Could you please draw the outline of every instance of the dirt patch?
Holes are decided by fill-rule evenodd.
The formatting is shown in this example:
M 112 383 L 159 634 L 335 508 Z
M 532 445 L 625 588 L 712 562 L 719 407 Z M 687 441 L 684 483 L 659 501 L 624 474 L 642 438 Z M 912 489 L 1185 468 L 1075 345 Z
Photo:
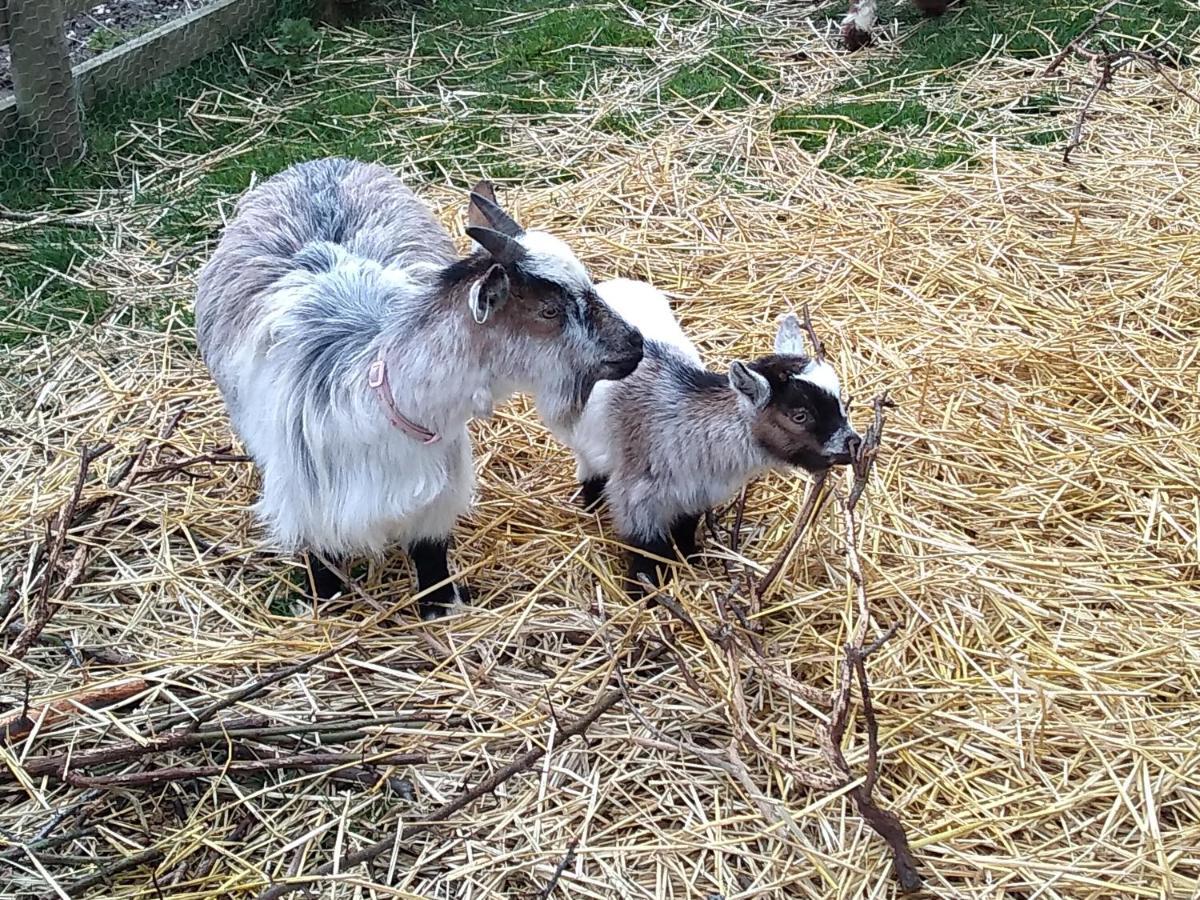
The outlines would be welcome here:
M 213 0 L 112 0 L 94 7 L 65 22 L 65 35 L 70 49 L 72 65 L 75 65 L 110 49 L 134 37 L 181 15 L 209 4 Z M 0 94 L 10 93 L 12 89 L 10 47 L 5 44 L 0 46 Z

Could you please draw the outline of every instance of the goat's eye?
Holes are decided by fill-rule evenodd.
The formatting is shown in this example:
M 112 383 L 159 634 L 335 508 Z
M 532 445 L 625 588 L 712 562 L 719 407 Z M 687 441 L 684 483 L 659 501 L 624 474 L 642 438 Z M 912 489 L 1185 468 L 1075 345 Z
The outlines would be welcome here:
M 557 308 L 547 305 L 543 305 L 539 313 L 540 317 L 544 319 L 554 319 L 559 316 L 559 312 Z
M 797 410 L 791 413 L 791 420 L 798 425 L 804 425 L 808 423 L 809 419 L 809 414 L 803 410 Z

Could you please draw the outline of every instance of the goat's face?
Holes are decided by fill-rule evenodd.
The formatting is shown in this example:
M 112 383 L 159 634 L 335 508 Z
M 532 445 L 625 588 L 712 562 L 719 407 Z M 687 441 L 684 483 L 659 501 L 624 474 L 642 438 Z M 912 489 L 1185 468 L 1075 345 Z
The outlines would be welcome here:
M 642 360 L 642 335 L 599 298 L 585 268 L 563 241 L 540 231 L 525 231 L 496 206 L 489 187 L 481 182 L 471 196 L 468 233 L 488 252 L 494 263 L 470 290 L 471 313 L 477 325 L 493 324 L 505 346 L 512 375 L 532 388 L 541 403 L 566 416 L 580 411 L 598 380 L 618 380 L 632 373 Z
M 789 314 L 781 323 L 775 346 L 776 352 L 750 363 L 734 362 L 730 371 L 730 383 L 745 399 L 754 437 L 767 453 L 780 462 L 814 472 L 850 463 L 861 444 L 861 438 L 848 421 L 840 396 L 840 384 L 836 373 L 815 347 L 810 353 L 805 344 L 798 320 Z

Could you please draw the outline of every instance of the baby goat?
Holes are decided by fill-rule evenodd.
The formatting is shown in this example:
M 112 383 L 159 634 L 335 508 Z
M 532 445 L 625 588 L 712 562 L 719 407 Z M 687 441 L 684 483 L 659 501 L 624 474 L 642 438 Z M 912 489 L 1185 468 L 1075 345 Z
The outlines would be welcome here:
M 814 472 L 850 462 L 861 440 L 846 418 L 837 375 L 816 348 L 807 348 L 801 325 L 793 314 L 782 318 L 775 340 L 775 353 L 750 362 L 734 361 L 725 375 L 705 370 L 694 344 L 683 333 L 664 295 L 648 284 L 620 279 L 596 285 L 601 297 L 644 335 L 644 358 L 634 373 L 622 381 L 597 384 L 580 419 L 574 425 L 549 419 L 556 434 L 575 451 L 585 506 L 592 507 L 603 497 L 607 500 L 618 537 L 633 549 L 628 578 L 630 594 L 643 594 L 639 574 L 660 584 L 660 571 L 653 557 L 675 558 L 675 547 L 685 559 L 696 553 L 696 528 L 705 511 L 733 497 L 749 481 L 767 470 L 797 467 Z
M 449 583 L 447 552 L 452 525 L 470 504 L 474 470 L 466 424 L 517 390 L 526 390 L 567 422 L 576 420 L 598 379 L 620 379 L 635 370 L 643 352 L 640 333 L 599 300 L 587 271 L 565 244 L 546 233 L 524 230 L 496 205 L 491 188 L 481 181 L 470 197 L 467 231 L 482 249 L 460 260 L 450 236 L 417 197 L 385 168 L 339 158 L 297 164 L 245 194 L 199 282 L 195 311 L 201 352 L 225 399 L 234 426 L 262 473 L 262 497 L 257 508 L 277 543 L 287 549 L 315 551 L 340 565 L 353 554 L 382 554 L 391 544 L 404 544 L 415 567 L 424 618 L 441 615 L 456 598 L 467 601 L 466 587 Z M 338 577 L 313 559 L 316 593 L 331 597 L 342 585 Z

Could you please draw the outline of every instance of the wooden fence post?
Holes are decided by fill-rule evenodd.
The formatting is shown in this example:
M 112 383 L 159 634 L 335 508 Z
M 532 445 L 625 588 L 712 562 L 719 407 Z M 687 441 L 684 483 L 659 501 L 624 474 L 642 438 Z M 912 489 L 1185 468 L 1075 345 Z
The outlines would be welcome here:
M 59 166 L 80 159 L 85 148 L 82 121 L 64 30 L 64 14 L 61 0 L 7 0 L 7 26 L 11 55 L 11 68 L 17 112 L 22 126 L 31 137 L 43 162 L 51 166 Z

